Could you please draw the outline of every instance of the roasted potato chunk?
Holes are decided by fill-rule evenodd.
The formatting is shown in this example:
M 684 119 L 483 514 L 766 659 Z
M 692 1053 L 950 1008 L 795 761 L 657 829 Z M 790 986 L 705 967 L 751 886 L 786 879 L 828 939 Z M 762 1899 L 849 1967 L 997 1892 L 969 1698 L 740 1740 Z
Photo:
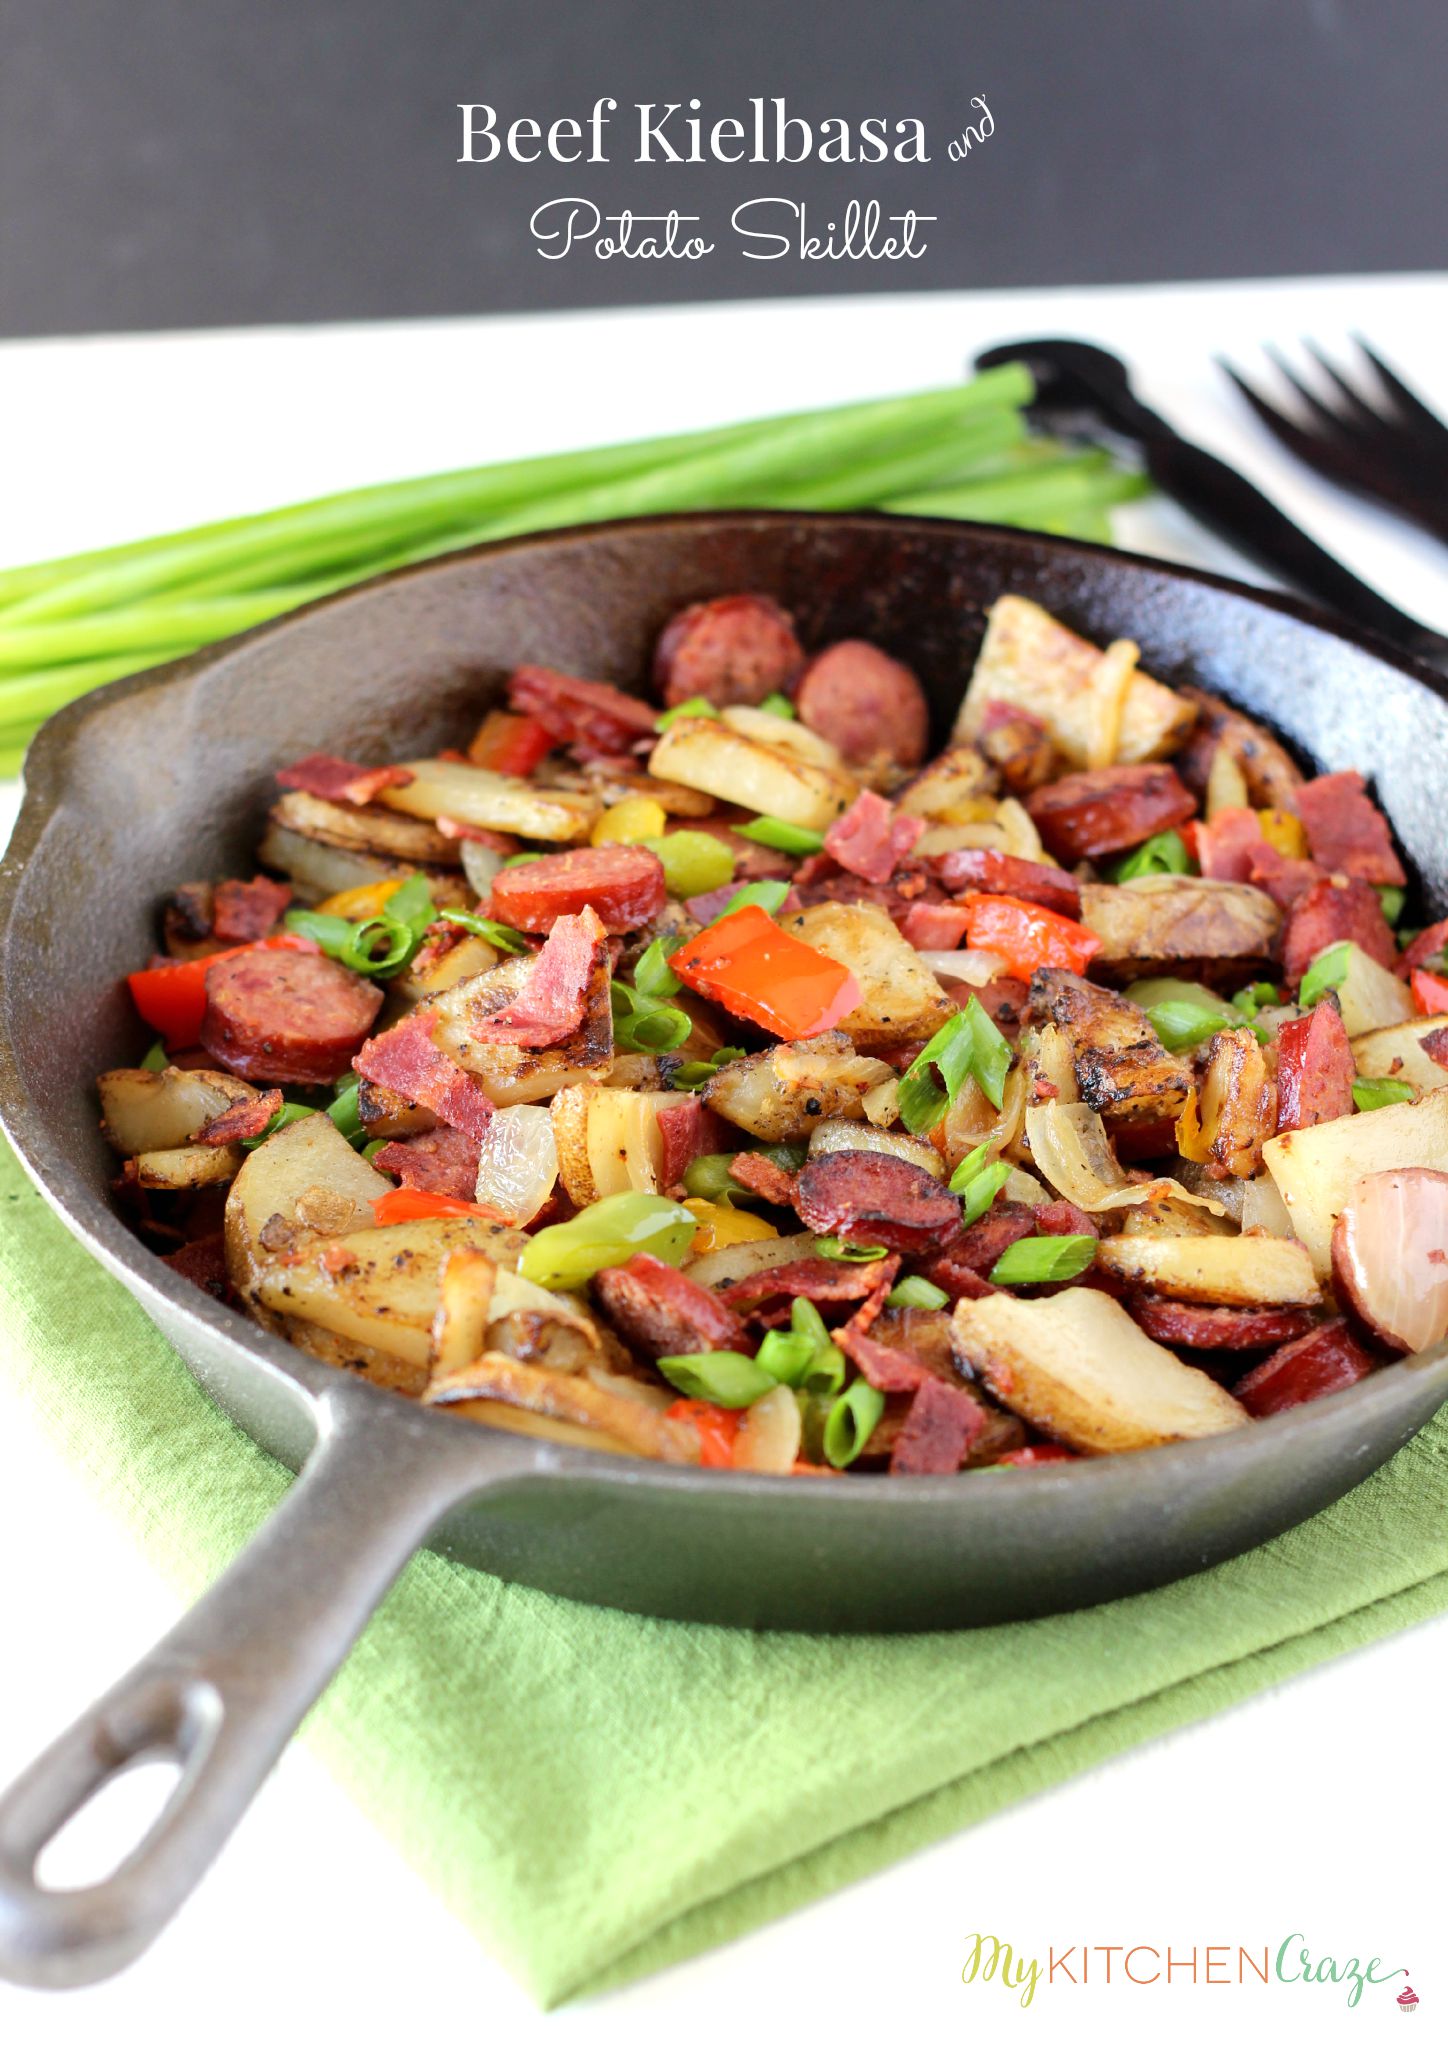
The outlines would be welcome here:
M 786 918 L 781 926 L 853 973 L 861 991 L 861 1003 L 840 1021 L 839 1028 L 861 1052 L 927 1040 L 959 1010 L 899 931 L 891 917 L 876 905 L 825 901 Z
M 104 1132 L 112 1147 L 125 1156 L 178 1150 L 212 1119 L 240 1101 L 257 1097 L 256 1089 L 227 1073 L 210 1070 L 186 1070 L 169 1066 L 158 1072 L 143 1067 L 118 1069 L 102 1073 L 98 1081 Z
M 1001 1293 L 958 1303 L 953 1319 L 955 1353 L 1004 1405 L 1059 1441 L 1088 1454 L 1107 1454 L 1221 1433 L 1248 1423 L 1246 1410 L 1211 1378 L 1147 1337 L 1115 1299 L 1089 1288 L 1071 1287 L 1049 1298 L 1027 1301 Z M 1146 1248 L 1172 1246 L 1143 1241 Z
M 1091 963 L 1092 976 L 1123 984 L 1152 973 L 1169 973 L 1215 985 L 1242 983 L 1271 967 L 1281 926 L 1281 914 L 1269 896 L 1251 885 L 1171 875 L 1137 878 L 1123 885 L 1083 884 L 1081 922 L 1102 941 L 1102 949 Z
M 1192 1082 L 1190 1070 L 1180 1058 L 1167 1054 L 1143 1008 L 1068 971 L 1045 967 L 1034 974 L 1029 991 L 1032 1014 L 1038 1022 L 1051 1024 L 1066 1039 L 1079 1098 L 1107 1119 L 1123 1122 L 1175 1120 L 1185 1106 Z M 1044 1034 L 1037 1048 L 1038 1061 L 1045 1061 Z
M 1112 1274 L 1133 1285 L 1192 1303 L 1237 1306 L 1316 1306 L 1322 1298 L 1308 1253 L 1298 1241 L 1263 1235 L 1207 1234 L 1155 1236 L 1125 1235 L 1104 1238 L 1097 1249 L 1097 1261 Z
M 651 776 L 687 785 L 760 814 L 770 814 L 800 827 L 822 830 L 849 807 L 859 790 L 857 781 L 841 768 L 808 759 L 776 741 L 765 742 L 722 721 L 689 716 L 674 721 L 656 743 L 648 764 Z
M 613 1060 L 613 1033 L 609 967 L 606 952 L 601 951 L 590 981 L 583 1024 L 563 1042 L 545 1049 L 529 1049 L 516 1044 L 478 1041 L 470 1032 L 470 1019 L 496 1012 L 516 996 L 531 968 L 531 957 L 505 958 L 491 971 L 445 990 L 434 1002 L 438 1023 L 432 1034 L 437 1046 L 475 1076 L 497 1106 L 542 1101 L 568 1085 L 603 1082 Z
M 1319 1279 L 1330 1276 L 1332 1227 L 1360 1179 L 1378 1171 L 1417 1168 L 1448 1172 L 1448 1087 L 1434 1090 L 1420 1099 L 1353 1114 L 1277 1136 L 1264 1145 L 1264 1161 L 1282 1196 L 1296 1236 L 1306 1245 Z
M 707 1107 L 761 1140 L 778 1141 L 806 1138 L 823 1119 L 861 1117 L 861 1096 L 873 1086 L 890 1081 L 894 1075 L 884 1062 L 856 1053 L 848 1037 L 838 1030 L 800 1042 L 779 1044 L 766 1051 L 734 1060 L 720 1069 L 703 1089 Z
M 1263 1051 L 1250 1027 L 1220 1032 L 1209 1041 L 1196 1105 L 1178 1129 L 1181 1152 L 1194 1162 L 1208 1164 L 1223 1177 L 1253 1178 L 1262 1167 L 1262 1147 L 1277 1129 L 1278 1092 Z

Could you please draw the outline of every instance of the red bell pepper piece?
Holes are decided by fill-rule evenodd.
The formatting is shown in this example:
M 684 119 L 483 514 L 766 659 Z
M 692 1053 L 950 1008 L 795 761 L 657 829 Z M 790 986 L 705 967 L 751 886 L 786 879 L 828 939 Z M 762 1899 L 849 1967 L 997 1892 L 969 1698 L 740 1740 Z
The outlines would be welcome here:
M 1009 1452 L 997 1459 L 999 1466 L 1018 1468 L 1031 1468 L 1046 1463 L 1077 1459 L 1077 1452 L 1056 1443 L 1043 1443 L 1026 1446 Z
M 160 964 L 128 975 L 127 981 L 133 1001 L 143 1020 L 162 1035 L 169 1047 L 189 1048 L 198 1042 L 206 1004 L 206 972 L 210 965 L 253 949 L 288 948 L 316 954 L 319 946 L 311 939 L 285 934 L 193 959 Z
M 746 906 L 714 923 L 668 958 L 672 971 L 693 991 L 788 1042 L 828 1032 L 861 1002 L 860 988 L 848 969 L 786 932 L 758 906 Z
M 968 946 L 1001 958 L 1010 974 L 1026 981 L 1043 965 L 1080 974 L 1101 947 L 1100 940 L 1078 922 L 1015 897 L 980 894 L 966 900 Z
M 1422 969 L 1414 969 L 1411 978 L 1411 988 L 1416 1007 L 1425 1015 L 1448 1013 L 1448 979 Z
M 467 1217 L 508 1225 L 507 1217 L 499 1211 L 482 1204 L 419 1188 L 399 1187 L 376 1197 L 372 1203 L 375 1222 L 379 1226 L 387 1226 L 421 1219 Z
M 530 715 L 494 710 L 485 717 L 469 747 L 467 761 L 501 774 L 528 777 L 554 746 L 555 738 L 543 724 Z
M 686 1423 L 694 1428 L 698 1436 L 701 1467 L 733 1468 L 735 1446 L 741 1419 L 740 1413 L 703 1400 L 682 1398 L 667 1407 L 664 1417 Z

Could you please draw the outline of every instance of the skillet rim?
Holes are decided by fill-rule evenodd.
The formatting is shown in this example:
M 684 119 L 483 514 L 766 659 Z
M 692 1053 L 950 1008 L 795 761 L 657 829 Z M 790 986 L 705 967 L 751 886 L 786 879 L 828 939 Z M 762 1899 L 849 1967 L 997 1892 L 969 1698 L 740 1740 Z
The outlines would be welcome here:
M 23 765 L 24 797 L 8 848 L 0 860 L 0 958 L 11 942 L 21 876 L 65 798 L 67 753 L 83 726 L 112 705 L 144 691 L 160 695 L 189 684 L 215 663 L 358 597 L 454 567 L 627 533 L 672 532 L 746 523 L 765 528 L 863 529 L 962 538 L 1009 549 L 1025 545 L 1066 565 L 1122 566 L 1176 583 L 1223 594 L 1361 651 L 1442 703 L 1448 693 L 1442 675 L 1386 640 L 1291 596 L 1150 555 L 997 524 L 886 514 L 738 508 L 639 516 L 528 533 L 444 554 L 345 587 L 196 652 L 93 689 L 50 715 L 32 740 Z M 358 1375 L 311 1357 L 182 1279 L 142 1243 L 69 1160 L 52 1150 L 7 1036 L 0 1034 L 0 1123 L 37 1189 L 71 1233 L 151 1313 L 150 1301 L 160 1299 L 179 1327 L 208 1332 L 320 1417 L 330 1393 L 356 1390 Z M 539 1440 L 472 1420 L 431 1416 L 411 1399 L 368 1385 L 381 1414 L 416 1428 L 420 1415 L 450 1437 L 467 1434 L 482 1457 L 503 1457 L 491 1474 L 519 1477 L 584 1473 L 600 1486 L 642 1487 L 656 1494 L 701 1493 L 794 1506 L 827 1500 L 839 1515 L 843 1494 L 822 1495 L 814 1480 L 678 1466 Z M 1368 1428 L 1378 1413 L 1397 1414 L 1408 1384 L 1425 1378 L 1448 1398 L 1447 1342 L 1386 1367 L 1349 1389 L 1207 1439 L 1207 1446 L 1236 1447 L 1248 1432 L 1256 1446 L 1304 1438 L 1314 1425 L 1338 1418 Z M 1134 1479 L 1145 1494 L 1163 1493 L 1183 1468 L 1200 1468 L 1195 1440 L 1092 1458 L 1082 1463 L 1010 1472 L 1015 1493 L 1114 1497 L 1120 1478 Z M 903 1478 L 872 1474 L 849 1480 L 850 1501 L 924 1508 L 961 1503 L 960 1476 Z M 184 1358 L 189 1375 L 215 1400 L 214 1387 Z M 981 1471 L 972 1489 L 980 1489 L 1001 1472 Z

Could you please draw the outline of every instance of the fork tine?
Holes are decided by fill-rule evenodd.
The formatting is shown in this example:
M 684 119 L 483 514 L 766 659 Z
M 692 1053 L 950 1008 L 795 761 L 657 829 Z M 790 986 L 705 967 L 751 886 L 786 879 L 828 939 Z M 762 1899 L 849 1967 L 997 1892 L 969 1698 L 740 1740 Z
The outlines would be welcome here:
M 1361 491 L 1364 486 L 1361 463 L 1350 443 L 1339 435 L 1325 436 L 1276 409 L 1226 359 L 1218 357 L 1217 362 L 1267 429 L 1300 461 L 1348 490 Z
M 1448 439 L 1448 426 L 1418 397 L 1361 336 L 1355 333 L 1353 339 L 1357 348 L 1370 364 L 1384 387 L 1408 421 L 1437 438 Z
M 1340 370 L 1314 341 L 1305 338 L 1303 346 L 1349 407 L 1357 422 L 1376 433 L 1381 433 L 1385 425 L 1381 417 L 1350 384 Z
M 1283 379 L 1296 393 L 1311 417 L 1319 423 L 1323 431 L 1335 440 L 1343 440 L 1349 433 L 1348 425 L 1315 393 L 1299 378 L 1281 352 L 1273 344 L 1266 344 L 1264 350 Z

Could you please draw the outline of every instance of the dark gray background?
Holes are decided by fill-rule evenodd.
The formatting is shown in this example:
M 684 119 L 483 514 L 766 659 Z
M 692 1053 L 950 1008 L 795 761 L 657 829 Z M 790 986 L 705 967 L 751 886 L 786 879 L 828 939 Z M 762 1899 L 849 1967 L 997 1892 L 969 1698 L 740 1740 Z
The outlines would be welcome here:
M 1439 267 L 1445 263 L 1447 0 L 759 0 L 492 0 L 0 0 L 0 332 L 7 335 L 591 305 L 752 295 Z M 750 94 L 780 95 L 803 117 L 919 114 L 927 124 L 929 166 L 635 166 L 631 103 L 693 96 L 707 115 L 746 114 Z M 738 200 L 772 192 L 803 200 L 822 222 L 852 197 L 940 215 L 918 263 L 749 262 L 726 224 Z M 603 207 L 702 212 L 718 249 L 701 264 L 542 260 L 529 240 L 528 217 L 542 199 L 580 191 Z M 459 165 L 459 100 L 491 102 L 504 118 L 583 116 L 599 93 L 619 99 L 608 166 Z M 945 158 L 977 92 L 991 105 L 997 133 L 962 166 Z

